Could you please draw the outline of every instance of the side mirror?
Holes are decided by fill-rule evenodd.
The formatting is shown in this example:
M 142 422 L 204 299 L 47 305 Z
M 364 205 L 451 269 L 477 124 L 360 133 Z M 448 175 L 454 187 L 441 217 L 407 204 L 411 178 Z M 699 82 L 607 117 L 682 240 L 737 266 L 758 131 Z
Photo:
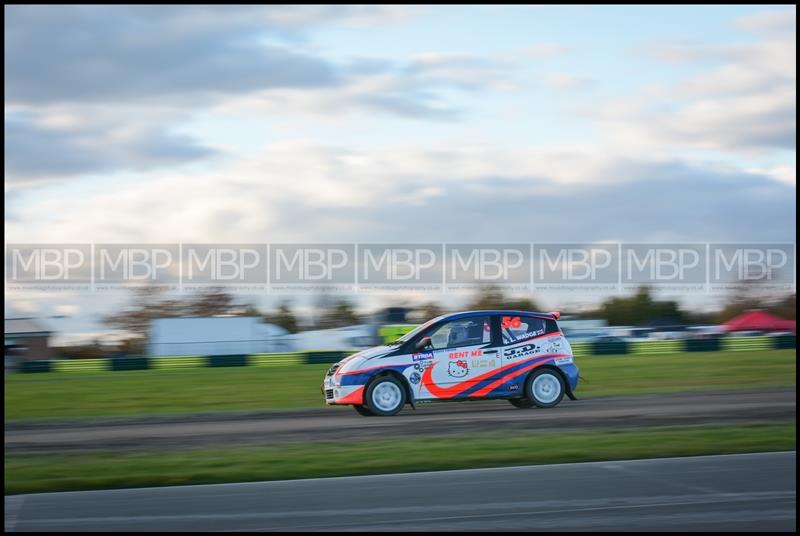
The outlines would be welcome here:
M 426 348 L 430 346 L 432 346 L 431 337 L 429 336 L 425 336 L 420 339 L 415 345 L 415 350 L 421 350 Z

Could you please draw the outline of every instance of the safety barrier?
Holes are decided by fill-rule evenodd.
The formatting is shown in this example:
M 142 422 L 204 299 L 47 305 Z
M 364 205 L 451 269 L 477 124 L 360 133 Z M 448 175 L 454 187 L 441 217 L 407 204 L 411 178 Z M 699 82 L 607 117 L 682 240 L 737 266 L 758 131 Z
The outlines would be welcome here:
M 304 354 L 306 364 L 322 364 L 335 363 L 353 353 L 355 351 L 311 351 Z
M 212 367 L 251 366 L 281 366 L 301 364 L 327 364 L 336 362 L 359 350 L 322 350 L 316 351 L 264 354 L 240 355 L 135 357 L 119 357 L 107 359 L 45 360 L 21 362 L 18 370 L 25 373 L 44 372 L 82 373 L 95 372 L 158 369 L 178 369 Z M 775 336 L 737 337 L 717 337 L 698 339 L 625 342 L 627 341 L 597 342 L 577 341 L 570 344 L 575 358 L 597 355 L 653 355 L 684 352 L 766 350 L 796 348 L 796 336 L 791 335 Z
M 722 340 L 721 343 L 722 349 L 726 351 L 735 351 L 754 350 L 771 349 L 776 347 L 776 337 L 760 336 L 755 336 L 753 337 L 729 337 Z
M 149 368 L 149 358 L 145 357 L 116 357 L 110 359 L 110 370 L 114 371 L 129 370 L 145 370 Z
M 629 344 L 629 352 L 638 355 L 652 355 L 674 353 L 683 351 L 685 341 L 681 340 L 657 340 L 653 341 L 637 341 Z
M 203 356 L 162 356 L 150 358 L 150 364 L 152 369 L 177 369 L 190 368 L 205 367 L 207 362 L 207 357 Z
M 248 355 L 215 355 L 213 356 L 208 356 L 208 362 L 207 366 L 212 367 L 221 367 L 244 366 L 248 365 Z
M 249 364 L 253 366 L 277 366 L 299 364 L 303 363 L 305 358 L 304 353 L 296 352 L 294 353 L 257 354 L 255 354 L 250 356 Z
M 592 354 L 592 347 L 590 342 L 581 341 L 577 342 L 571 343 L 570 344 L 573 354 L 577 358 L 587 356 Z
M 108 359 L 77 359 L 75 360 L 60 360 L 48 361 L 51 365 L 51 370 L 55 372 L 76 373 L 80 373 L 104 371 L 108 368 Z

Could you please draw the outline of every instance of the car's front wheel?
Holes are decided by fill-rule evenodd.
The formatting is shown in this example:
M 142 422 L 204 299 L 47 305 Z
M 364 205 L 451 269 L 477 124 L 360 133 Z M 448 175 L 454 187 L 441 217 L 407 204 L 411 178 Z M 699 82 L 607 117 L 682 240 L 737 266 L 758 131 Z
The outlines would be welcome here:
M 366 406 L 373 414 L 381 416 L 391 416 L 400 412 L 405 404 L 406 398 L 405 388 L 397 378 L 390 376 L 382 376 L 372 381 L 368 386 L 365 398 Z
M 535 406 L 542 408 L 550 408 L 558 405 L 563 398 L 565 391 L 565 386 L 564 381 L 559 373 L 551 369 L 540 369 L 529 376 L 525 387 L 526 398 L 532 402 Z

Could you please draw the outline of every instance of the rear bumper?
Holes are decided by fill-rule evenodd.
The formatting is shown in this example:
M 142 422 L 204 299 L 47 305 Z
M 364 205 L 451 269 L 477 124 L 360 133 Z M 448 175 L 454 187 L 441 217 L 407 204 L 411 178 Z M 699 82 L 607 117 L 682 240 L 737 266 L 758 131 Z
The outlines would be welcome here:
M 567 389 L 568 395 L 572 393 L 577 388 L 579 379 L 579 370 L 577 366 L 573 363 L 563 365 L 559 365 L 559 369 L 563 372 L 567 379 Z

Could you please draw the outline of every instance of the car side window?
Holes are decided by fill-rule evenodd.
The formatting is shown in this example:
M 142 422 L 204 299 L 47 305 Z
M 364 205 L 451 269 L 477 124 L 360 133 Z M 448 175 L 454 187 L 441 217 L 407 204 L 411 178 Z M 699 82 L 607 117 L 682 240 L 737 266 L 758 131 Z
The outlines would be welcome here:
M 456 320 L 445 323 L 430 334 L 433 349 L 439 349 L 488 343 L 491 341 L 491 326 L 489 316 L 484 317 L 474 317 Z
M 545 334 L 547 334 L 556 333 L 560 331 L 558 326 L 555 320 L 551 320 L 547 319 L 549 320 L 545 320 Z
M 501 330 L 504 344 L 510 344 L 526 340 L 546 334 L 554 331 L 558 331 L 557 327 L 553 328 L 556 322 L 537 317 L 529 316 L 508 315 L 501 317 Z

